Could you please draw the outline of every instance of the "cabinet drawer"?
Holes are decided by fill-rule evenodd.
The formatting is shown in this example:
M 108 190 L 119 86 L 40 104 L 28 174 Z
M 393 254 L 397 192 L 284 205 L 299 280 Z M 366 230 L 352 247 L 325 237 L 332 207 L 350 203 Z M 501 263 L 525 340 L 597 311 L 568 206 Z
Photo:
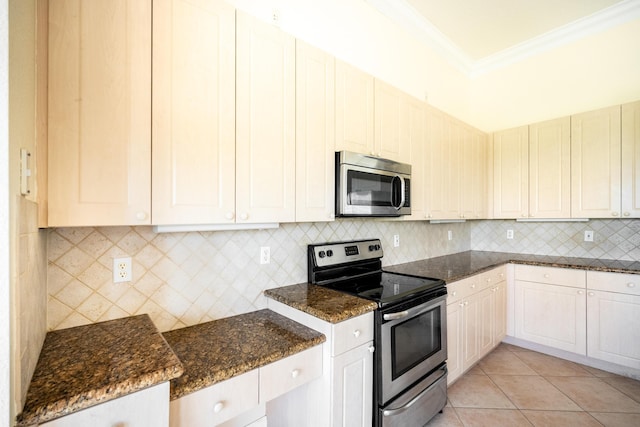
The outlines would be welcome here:
M 246 373 L 203 389 L 170 402 L 170 427 L 179 427 L 183 426 L 196 427 L 207 427 L 221 423 L 237 416 L 248 410 L 258 406 L 258 392 L 259 378 L 258 369 Z
M 589 289 L 606 291 L 634 295 L 640 295 L 640 275 L 634 274 L 587 271 L 587 286 Z
M 502 266 L 483 273 L 481 275 L 481 283 L 482 281 L 481 287 L 484 288 L 488 287 L 492 287 L 498 283 L 502 282 L 506 280 L 506 267 Z
M 371 312 L 333 325 L 333 346 L 331 355 L 335 356 L 373 340 L 373 313 Z
M 448 294 L 447 299 L 447 305 L 454 303 L 471 295 L 481 290 L 481 275 L 475 275 L 446 285 Z
M 586 275 L 584 270 L 567 269 L 563 268 L 545 267 L 522 265 L 515 265 L 515 279 L 517 280 L 566 286 L 584 288 L 586 287 Z
M 260 368 L 259 394 L 261 402 L 266 402 L 287 392 L 322 375 L 323 362 L 322 357 L 322 346 L 319 345 L 312 348 Z

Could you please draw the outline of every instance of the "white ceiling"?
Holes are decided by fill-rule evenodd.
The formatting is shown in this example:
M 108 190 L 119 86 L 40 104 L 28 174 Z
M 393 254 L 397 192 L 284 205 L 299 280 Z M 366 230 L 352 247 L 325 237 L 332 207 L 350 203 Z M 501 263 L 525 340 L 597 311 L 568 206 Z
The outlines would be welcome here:
M 405 0 L 410 5 L 472 59 L 476 61 L 576 21 L 622 1 L 623 0 Z
M 415 37 L 436 48 L 459 68 L 471 76 L 481 74 L 552 48 L 640 17 L 640 0 L 365 0 L 383 14 L 400 25 Z

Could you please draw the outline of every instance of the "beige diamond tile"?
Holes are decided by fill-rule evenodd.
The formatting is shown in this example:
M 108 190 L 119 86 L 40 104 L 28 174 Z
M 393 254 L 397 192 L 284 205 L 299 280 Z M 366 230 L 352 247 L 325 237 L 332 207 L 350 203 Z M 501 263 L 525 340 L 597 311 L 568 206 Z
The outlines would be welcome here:
M 582 412 L 543 411 L 521 410 L 522 414 L 536 427 L 547 427 L 556 426 L 560 427 L 564 426 L 597 427 L 601 427 L 602 425 L 588 413 Z
M 54 264 L 49 264 L 47 272 L 47 286 L 49 295 L 55 295 L 63 289 L 67 284 L 73 280 L 73 276 L 69 274 L 56 265 Z
M 50 330 L 59 329 L 59 325 L 73 312 L 73 310 L 55 298 L 49 295 L 47 305 L 47 329 Z
M 74 228 L 68 227 L 70 228 L 57 228 L 56 232 L 73 244 L 76 245 L 78 244 L 87 236 L 94 230 L 90 227 L 72 227 Z
M 49 262 L 55 261 L 61 256 L 73 247 L 73 244 L 59 234 L 56 229 L 52 229 L 48 236 L 48 243 L 47 254 Z
M 122 318 L 130 316 L 129 315 L 129 313 L 114 305 L 113 304 L 98 320 L 99 322 L 113 320 Z
M 93 259 L 81 250 L 76 247 L 74 247 L 59 258 L 56 262 L 57 265 L 73 276 L 76 276 L 83 272 L 93 261 Z
M 57 326 L 56 329 L 62 329 L 85 325 L 93 323 L 91 320 L 78 313 L 74 311 Z
M 591 412 L 623 412 L 640 413 L 640 403 L 636 402 L 598 378 L 592 377 L 547 377 L 548 380 L 561 391 L 585 410 Z
M 604 426 L 609 427 L 625 427 L 640 426 L 640 414 L 636 413 L 631 414 L 619 413 L 604 413 L 592 412 L 591 415 L 601 422 Z
M 109 239 L 112 243 L 116 244 L 125 236 L 132 230 L 132 227 L 126 226 L 122 226 L 118 227 L 102 227 L 98 230 Z
M 73 280 L 63 288 L 56 294 L 54 296 L 61 302 L 73 309 L 75 309 L 93 293 L 93 290 L 77 280 Z
M 98 289 L 102 287 L 106 284 L 113 284 L 113 280 L 112 271 L 111 271 L 99 263 L 98 262 L 94 262 L 83 272 L 77 277 L 80 281 L 93 289 Z
M 139 264 L 146 269 L 149 269 L 161 259 L 164 255 L 159 250 L 152 245 L 146 245 L 138 252 L 134 258 L 134 261 Z
M 116 306 L 120 308 L 130 314 L 138 314 L 141 308 L 147 301 L 148 297 L 134 288 L 130 287 L 123 293 L 120 299 L 116 300 Z
M 93 231 L 84 239 L 77 245 L 78 247 L 93 258 L 96 259 L 106 252 L 107 250 L 113 246 L 113 243 L 105 236 L 97 231 Z
M 88 298 L 78 307 L 77 312 L 82 313 L 83 316 L 89 318 L 92 322 L 97 322 L 100 317 L 112 306 L 112 303 L 101 295 L 97 293 L 94 293 Z
M 123 238 L 118 241 L 117 246 L 130 255 L 134 255 L 138 253 L 147 243 L 147 241 L 134 231 L 132 230 L 123 237 Z
M 516 427 L 525 426 L 530 427 L 531 425 L 519 410 L 492 409 L 456 408 L 456 412 L 465 427 L 492 427 L 503 426 Z

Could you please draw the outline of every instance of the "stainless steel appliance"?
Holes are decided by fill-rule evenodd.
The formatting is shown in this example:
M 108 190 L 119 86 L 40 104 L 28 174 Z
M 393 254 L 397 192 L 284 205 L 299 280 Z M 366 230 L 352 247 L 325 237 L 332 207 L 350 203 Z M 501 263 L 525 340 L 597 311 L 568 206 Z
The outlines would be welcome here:
M 424 425 L 446 405 L 447 356 L 446 329 L 446 286 L 442 280 L 384 272 L 381 267 L 383 252 L 379 239 L 308 245 L 308 275 L 309 282 L 375 301 L 378 305 L 375 316 L 374 396 L 374 425 L 387 427 L 394 426 L 410 427 Z
M 335 170 L 336 178 L 336 216 L 398 216 L 411 214 L 411 199 L 410 195 L 411 171 L 411 165 L 346 151 L 336 152 L 336 166 Z

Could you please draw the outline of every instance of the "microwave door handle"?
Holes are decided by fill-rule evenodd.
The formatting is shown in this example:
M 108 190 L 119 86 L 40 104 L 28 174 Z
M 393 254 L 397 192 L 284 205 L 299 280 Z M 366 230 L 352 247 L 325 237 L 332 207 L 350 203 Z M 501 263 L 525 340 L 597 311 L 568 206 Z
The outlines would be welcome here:
M 394 195 L 392 190 L 391 199 L 391 205 L 397 210 L 401 209 L 405 202 L 405 182 L 404 178 L 398 175 L 397 175 L 393 177 L 392 181 L 394 181 L 397 179 L 401 180 L 400 181 L 400 202 L 398 206 L 394 205 L 393 203 Z

